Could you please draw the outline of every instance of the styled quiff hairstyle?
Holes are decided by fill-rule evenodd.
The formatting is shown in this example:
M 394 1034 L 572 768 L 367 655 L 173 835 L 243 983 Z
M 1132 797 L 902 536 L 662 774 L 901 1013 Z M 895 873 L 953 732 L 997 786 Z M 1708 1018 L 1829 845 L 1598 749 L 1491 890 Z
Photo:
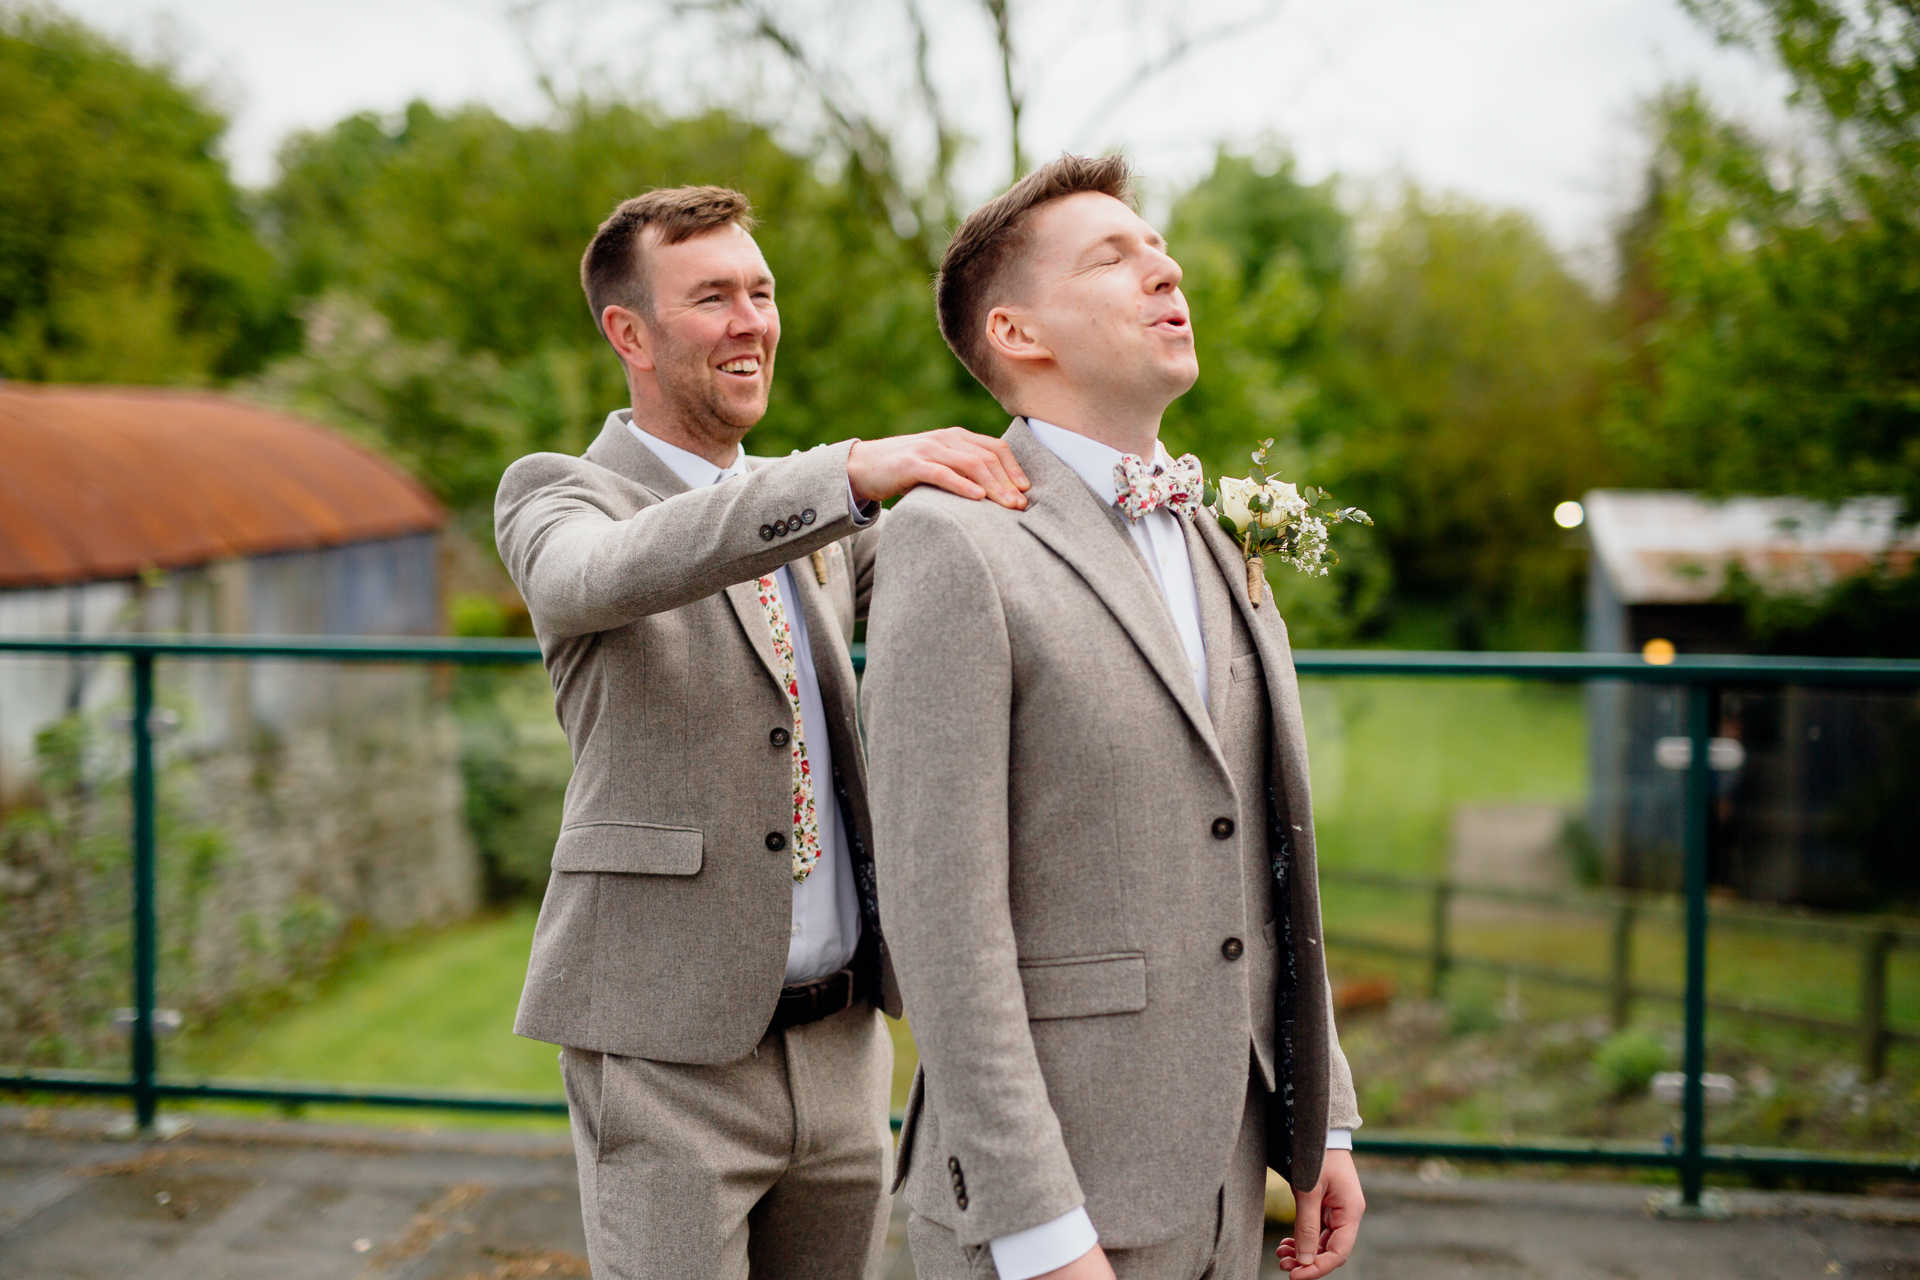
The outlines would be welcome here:
M 1005 193 L 974 210 L 959 226 L 945 251 L 936 282 L 936 307 L 941 333 L 958 359 L 991 392 L 999 396 L 1002 388 L 985 332 L 986 315 L 1007 300 L 1028 255 L 1031 214 L 1052 201 L 1087 191 L 1107 195 L 1133 206 L 1133 176 L 1127 159 L 1116 155 L 1096 159 L 1065 154 L 1026 176 Z
M 581 265 L 582 286 L 597 329 L 601 327 L 601 318 L 607 305 L 620 305 L 651 321 L 655 303 L 646 255 L 641 248 L 641 232 L 653 226 L 662 245 L 674 245 L 731 223 L 750 233 L 756 225 L 747 196 L 737 191 L 719 186 L 689 186 L 654 190 L 621 202 L 599 227 L 584 254 Z

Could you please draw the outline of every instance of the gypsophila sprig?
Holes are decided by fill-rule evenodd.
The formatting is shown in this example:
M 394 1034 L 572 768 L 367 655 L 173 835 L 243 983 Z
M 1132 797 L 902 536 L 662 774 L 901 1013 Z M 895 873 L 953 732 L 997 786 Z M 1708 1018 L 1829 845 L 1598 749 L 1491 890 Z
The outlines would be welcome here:
M 1367 513 L 1356 507 L 1333 508 L 1331 495 L 1321 488 L 1281 481 L 1265 467 L 1274 440 L 1266 439 L 1251 453 L 1253 467 L 1246 479 L 1225 478 L 1205 485 L 1203 500 L 1223 529 L 1240 544 L 1247 563 L 1247 588 L 1250 602 L 1258 608 L 1265 580 L 1264 559 L 1270 556 L 1310 576 L 1325 576 L 1330 566 L 1339 562 L 1330 549 L 1329 526 L 1341 523 L 1374 523 Z

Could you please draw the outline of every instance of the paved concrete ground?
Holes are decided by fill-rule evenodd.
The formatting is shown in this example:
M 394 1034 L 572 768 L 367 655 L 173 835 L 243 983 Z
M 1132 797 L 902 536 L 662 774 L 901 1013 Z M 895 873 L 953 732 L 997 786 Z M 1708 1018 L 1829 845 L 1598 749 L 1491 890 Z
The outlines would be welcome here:
M 119 1112 L 0 1108 L 0 1280 L 552 1280 L 587 1276 L 571 1154 L 563 1138 L 546 1135 L 446 1133 L 428 1135 L 202 1117 L 187 1135 L 152 1145 L 108 1141 L 103 1132 Z M 1735 1192 L 1729 1222 L 1681 1223 L 1649 1217 L 1646 1189 L 1594 1183 L 1491 1181 L 1424 1182 L 1407 1174 L 1369 1173 L 1370 1212 L 1346 1280 L 1519 1280 L 1746 1280 L 1856 1278 L 1920 1280 L 1920 1200 Z M 912 1280 L 896 1215 L 885 1280 Z

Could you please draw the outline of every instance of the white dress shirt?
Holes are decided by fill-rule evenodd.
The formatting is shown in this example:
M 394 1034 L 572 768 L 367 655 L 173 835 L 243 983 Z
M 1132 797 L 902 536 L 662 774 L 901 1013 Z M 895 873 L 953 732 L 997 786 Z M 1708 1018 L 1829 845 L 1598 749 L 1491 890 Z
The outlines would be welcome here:
M 1203 706 L 1209 695 L 1204 639 L 1191 559 L 1179 518 L 1162 506 L 1129 523 L 1131 534 L 1165 599 L 1186 654 Z M 999 1280 L 1028 1280 L 1074 1261 L 1097 1245 L 1098 1236 L 1083 1206 L 1050 1221 L 989 1242 Z M 1120 451 L 1073 431 L 1031 418 L 1025 419 L 1034 437 L 1074 471 L 1104 504 L 1113 504 L 1119 494 L 1113 470 L 1123 455 Z M 1351 1149 L 1350 1130 L 1329 1130 L 1328 1149 Z M 1156 439 L 1155 458 L 1163 463 L 1173 461 Z
M 788 567 L 783 564 L 773 574 L 792 634 L 801 714 L 801 729 L 816 785 L 816 812 L 822 855 L 804 882 L 793 885 L 791 936 L 784 979 L 787 986 L 808 983 L 843 969 L 852 961 L 861 928 L 848 848 L 833 784 L 832 748 L 804 615 Z M 746 455 L 740 450 L 726 469 L 647 433 L 632 423 L 630 409 L 613 414 L 645 446 L 692 489 L 720 483 L 746 472 Z M 859 505 L 848 490 L 856 524 L 862 524 Z

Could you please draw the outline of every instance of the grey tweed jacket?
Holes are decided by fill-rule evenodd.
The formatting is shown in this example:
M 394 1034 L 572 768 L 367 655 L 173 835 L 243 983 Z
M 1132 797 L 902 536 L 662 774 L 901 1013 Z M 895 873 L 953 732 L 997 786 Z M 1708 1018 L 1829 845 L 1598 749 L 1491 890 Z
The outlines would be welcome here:
M 578 1048 L 684 1063 L 732 1062 L 751 1052 L 769 1025 L 781 988 L 790 938 L 792 885 L 785 841 L 792 834 L 790 749 L 773 732 L 794 727 L 754 580 L 790 560 L 829 722 L 835 777 L 819 803 L 840 803 L 866 932 L 860 962 L 892 1012 L 900 1008 L 878 928 L 866 783 L 849 642 L 868 599 L 876 536 L 887 518 L 856 528 L 848 494 L 846 443 L 776 460 L 753 459 L 747 476 L 694 492 L 616 421 L 580 457 L 536 453 L 508 468 L 495 499 L 496 537 L 503 561 L 528 605 L 575 762 L 515 1028 L 520 1035 Z M 821 551 L 828 581 L 821 586 L 809 557 Z
M 1046 1222 L 1084 1203 L 1105 1244 L 1133 1248 L 1170 1238 L 1210 1211 L 1236 1136 L 1251 1071 L 1269 1082 L 1268 1162 L 1302 1189 L 1318 1181 L 1327 1129 L 1359 1124 L 1350 1074 L 1335 1037 L 1323 955 L 1304 729 L 1285 628 L 1271 602 L 1250 608 L 1238 549 L 1205 520 L 1188 529 L 1208 648 L 1210 701 L 1203 705 L 1163 598 L 1119 517 L 1017 420 L 1006 437 L 1033 484 L 1024 513 L 921 489 L 896 506 L 876 570 L 865 693 L 882 914 L 922 1063 L 896 1158 L 910 1206 L 974 1245 Z

